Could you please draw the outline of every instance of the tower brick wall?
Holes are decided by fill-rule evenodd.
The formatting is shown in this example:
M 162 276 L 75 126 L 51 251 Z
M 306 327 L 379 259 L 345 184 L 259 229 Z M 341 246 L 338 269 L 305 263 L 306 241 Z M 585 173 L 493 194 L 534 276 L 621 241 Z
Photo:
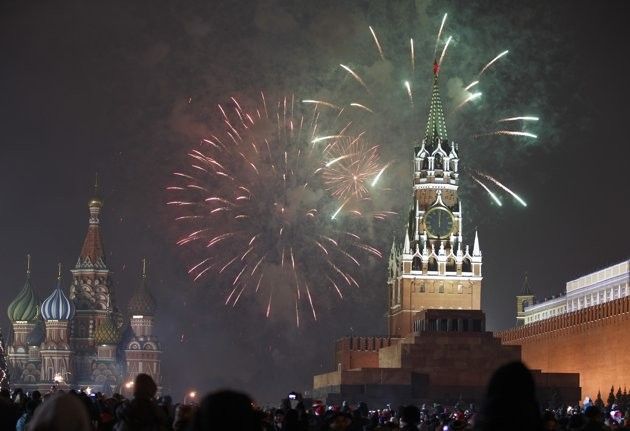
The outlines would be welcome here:
M 579 373 L 582 390 L 582 397 L 587 396 L 595 397 L 599 391 L 606 395 L 612 386 L 630 386 L 630 346 L 627 342 L 628 329 L 630 325 L 630 297 L 625 297 L 534 323 L 495 333 L 506 345 L 521 345 L 523 361 L 531 368 L 539 369 L 545 372 L 562 372 Z

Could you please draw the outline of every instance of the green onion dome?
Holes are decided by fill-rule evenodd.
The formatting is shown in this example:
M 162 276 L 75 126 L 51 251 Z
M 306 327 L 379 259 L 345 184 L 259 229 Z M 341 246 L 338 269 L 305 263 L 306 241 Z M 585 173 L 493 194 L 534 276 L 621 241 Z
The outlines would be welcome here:
M 27 271 L 27 276 L 25 284 L 14 300 L 10 304 L 7 311 L 8 317 L 12 322 L 21 321 L 26 321 L 30 322 L 37 318 L 39 303 L 30 283 L 30 271 Z

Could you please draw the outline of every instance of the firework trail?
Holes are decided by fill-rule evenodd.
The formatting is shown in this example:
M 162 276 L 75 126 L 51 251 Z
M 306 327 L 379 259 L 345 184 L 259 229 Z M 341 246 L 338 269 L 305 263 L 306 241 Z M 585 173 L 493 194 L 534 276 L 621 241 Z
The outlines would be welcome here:
M 369 29 L 372 35 L 377 48 L 380 56 L 382 61 L 383 59 L 384 61 L 384 56 L 383 51 L 376 34 L 372 27 L 370 26 L 369 25 Z
M 507 192 L 519 202 L 522 206 L 527 207 L 527 203 L 519 196 L 509 188 L 490 175 L 483 173 L 478 173 L 478 174 L 491 181 L 502 189 Z
M 361 77 L 349 67 L 345 65 L 341 64 L 340 63 L 340 67 L 341 67 L 345 70 L 358 82 L 363 86 L 368 93 L 371 91 L 369 89 Z
M 472 82 L 464 88 L 464 91 L 467 91 L 474 86 L 480 83 L 478 82 L 480 81 L 474 81 Z
M 188 272 L 194 280 L 206 279 L 214 281 L 226 289 L 226 305 L 235 306 L 243 296 L 256 294 L 264 296 L 265 316 L 270 317 L 273 313 L 275 301 L 294 305 L 296 323 L 300 322 L 300 311 L 303 307 L 310 308 L 313 319 L 317 319 L 316 306 L 323 294 L 333 289 L 340 295 L 343 289 L 359 286 L 357 274 L 360 267 L 370 256 L 381 257 L 381 253 L 352 230 L 362 228 L 355 222 L 345 224 L 343 218 L 332 221 L 330 214 L 338 206 L 337 199 L 326 191 L 325 179 L 339 173 L 347 176 L 343 168 L 361 176 L 361 183 L 372 180 L 380 171 L 375 147 L 366 148 L 359 137 L 350 142 L 338 136 L 318 145 L 318 104 L 310 115 L 303 113 L 292 97 L 282 99 L 268 109 L 262 93 L 260 102 L 253 110 L 245 110 L 235 98 L 225 106 L 219 106 L 223 123 L 221 131 L 204 139 L 188 154 L 190 165 L 183 171 L 174 173 L 175 184 L 166 188 L 172 196 L 168 203 L 177 213 L 176 219 L 183 232 L 177 244 L 190 249 L 197 258 L 189 267 Z M 356 185 L 349 193 L 365 193 L 362 185 Z M 369 167 L 369 174 L 362 172 L 357 166 Z M 333 158 L 346 156 L 327 166 Z M 345 149 L 353 153 L 342 154 Z
M 452 39 L 452 35 L 451 37 L 450 35 L 446 42 L 442 51 L 440 58 L 438 62 L 438 66 L 441 66 L 444 58 L 446 54 L 448 47 Z
M 535 139 L 537 139 L 537 135 L 532 133 L 521 131 L 504 130 L 501 130 L 497 131 L 480 134 L 474 135 L 472 136 L 474 137 L 491 136 L 495 135 L 499 135 L 518 136 L 527 137 Z
M 482 68 L 478 76 L 480 77 L 488 68 L 502 57 L 508 54 L 510 50 L 506 50 L 499 54 Z
M 519 117 L 514 117 L 506 118 L 498 120 L 498 122 L 502 122 L 519 121 L 539 121 L 539 117 L 533 116 L 517 116 Z
M 498 197 L 482 182 L 478 179 L 476 177 L 472 176 L 471 178 L 477 183 L 485 190 L 498 206 L 502 206 L 502 203 Z
M 410 103 L 413 107 L 413 95 L 410 83 L 409 81 L 405 81 L 404 84 L 405 88 L 406 88 Z
M 482 96 L 482 94 L 481 92 L 477 92 L 471 94 L 462 102 L 457 106 L 456 106 L 455 110 L 457 110 L 461 108 L 466 104 Z
M 435 57 L 437 53 L 437 49 L 440 41 L 442 32 L 447 18 L 447 13 L 445 13 L 441 22 L 437 36 L 433 56 Z

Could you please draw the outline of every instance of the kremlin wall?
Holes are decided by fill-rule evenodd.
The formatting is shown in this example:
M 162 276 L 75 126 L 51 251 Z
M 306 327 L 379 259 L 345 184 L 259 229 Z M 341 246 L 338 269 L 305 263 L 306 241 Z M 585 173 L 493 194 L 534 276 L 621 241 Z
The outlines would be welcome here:
M 533 300 L 531 292 L 523 292 L 517 298 L 517 307 L 522 321 L 532 321 L 521 326 L 496 333 L 504 345 L 521 346 L 523 360 L 528 367 L 550 372 L 579 373 L 582 398 L 589 396 L 594 399 L 599 391 L 605 397 L 612 387 L 630 387 L 630 345 L 627 341 L 630 324 L 630 296 L 629 273 L 630 259 L 620 263 L 567 283 L 567 292 L 560 297 L 527 306 L 521 306 L 523 296 L 528 296 Z M 541 317 L 541 310 L 550 309 L 549 302 L 555 311 Z M 558 306 L 558 299 L 566 305 Z

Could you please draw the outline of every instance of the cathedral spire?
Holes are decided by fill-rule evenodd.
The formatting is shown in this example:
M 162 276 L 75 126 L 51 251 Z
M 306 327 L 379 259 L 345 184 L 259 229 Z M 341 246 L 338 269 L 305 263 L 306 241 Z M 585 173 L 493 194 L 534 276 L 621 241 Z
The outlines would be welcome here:
M 97 174 L 95 178 L 93 197 L 90 200 L 88 206 L 90 214 L 88 231 L 85 238 L 81 251 L 79 261 L 77 266 L 95 266 L 105 268 L 105 254 L 100 229 L 100 213 L 103 203 L 99 193 L 98 178 Z
M 428 117 L 425 135 L 425 145 L 429 146 L 447 139 L 447 134 L 446 125 L 441 98 L 439 92 L 438 76 L 439 72 L 439 65 L 436 59 L 433 65 L 433 74 L 434 76 Z

